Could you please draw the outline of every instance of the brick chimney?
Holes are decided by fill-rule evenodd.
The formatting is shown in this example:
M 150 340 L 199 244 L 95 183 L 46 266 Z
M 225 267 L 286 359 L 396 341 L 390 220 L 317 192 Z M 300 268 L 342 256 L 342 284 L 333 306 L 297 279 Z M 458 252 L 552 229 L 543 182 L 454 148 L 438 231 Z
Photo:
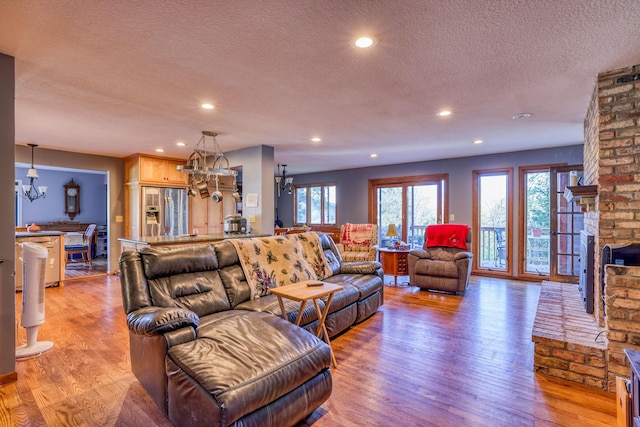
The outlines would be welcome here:
M 586 115 L 584 127 L 585 136 L 584 153 L 584 185 L 597 184 L 598 192 L 596 199 L 595 210 L 585 213 L 585 230 L 593 234 L 595 243 L 594 266 L 595 293 L 594 298 L 594 312 L 599 325 L 605 328 L 609 342 L 608 355 L 609 389 L 615 388 L 615 375 L 630 375 L 622 349 L 627 348 L 640 349 L 640 267 L 608 267 L 609 273 L 605 290 L 606 308 L 602 307 L 601 257 L 604 244 L 640 243 L 640 64 L 599 74 L 597 84 Z

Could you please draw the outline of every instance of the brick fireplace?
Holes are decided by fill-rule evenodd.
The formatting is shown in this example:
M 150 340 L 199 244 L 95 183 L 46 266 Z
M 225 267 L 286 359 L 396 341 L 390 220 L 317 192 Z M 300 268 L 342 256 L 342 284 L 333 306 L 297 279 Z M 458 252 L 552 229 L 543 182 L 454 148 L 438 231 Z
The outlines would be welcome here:
M 566 322 L 558 326 L 564 332 L 553 337 L 540 337 L 540 332 L 546 329 L 534 329 L 535 354 L 535 371 L 615 392 L 615 376 L 629 376 L 629 365 L 623 352 L 624 348 L 640 350 L 640 267 L 622 266 L 607 266 L 605 277 L 605 307 L 602 303 L 601 256 L 604 244 L 640 243 L 640 64 L 599 74 L 596 86 L 589 105 L 584 124 L 584 185 L 596 184 L 598 189 L 594 210 L 585 213 L 585 231 L 594 235 L 594 313 L 590 321 L 604 337 L 598 344 L 580 348 L 585 351 L 580 354 L 555 353 L 583 360 L 594 369 L 589 369 L 574 362 L 561 363 L 554 359 L 544 357 L 544 353 L 551 351 L 557 346 L 572 344 L 571 331 L 566 332 Z M 542 294 L 554 291 L 543 284 L 538 316 L 549 310 L 543 306 Z M 568 367 L 566 370 L 549 369 L 548 365 L 553 363 Z M 601 383 L 599 375 L 596 379 L 579 371 L 599 374 L 604 372 Z M 576 306 L 576 316 L 584 316 L 584 307 Z M 598 354 L 599 346 L 604 346 L 604 353 L 592 359 L 583 359 Z M 577 368 L 578 372 L 571 371 L 572 366 Z M 563 302 L 559 305 L 572 306 Z M 536 324 L 541 325 L 536 316 Z

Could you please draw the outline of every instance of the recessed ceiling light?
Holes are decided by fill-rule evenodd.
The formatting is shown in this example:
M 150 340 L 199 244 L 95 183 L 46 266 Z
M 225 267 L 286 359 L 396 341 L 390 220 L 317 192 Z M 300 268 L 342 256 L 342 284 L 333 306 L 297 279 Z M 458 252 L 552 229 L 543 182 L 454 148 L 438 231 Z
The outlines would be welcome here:
M 512 117 L 514 120 L 530 118 L 533 115 L 530 113 L 520 113 L 513 116 Z
M 204 109 L 214 109 L 214 105 L 209 103 L 205 103 L 200 106 Z
M 158 149 L 155 149 L 155 151 L 160 153 L 164 152 L 164 149 L 160 148 L 156 148 Z
M 372 158 L 377 158 L 378 156 L 378 154 L 376 153 L 371 153 L 370 156 Z
M 376 40 L 374 37 L 370 36 L 364 36 L 355 40 L 354 45 L 359 48 L 364 49 L 374 46 L 376 44 Z
M 473 141 L 473 144 L 482 144 L 483 142 L 483 140 L 479 139 L 477 139 Z
M 453 113 L 449 110 L 443 110 L 437 113 L 437 115 L 441 117 L 444 117 L 449 116 Z
M 310 141 L 315 142 L 320 142 L 323 140 L 319 137 L 314 137 L 310 139 L 312 140 Z
M 177 142 L 176 145 L 182 147 L 184 147 L 186 145 L 185 142 Z

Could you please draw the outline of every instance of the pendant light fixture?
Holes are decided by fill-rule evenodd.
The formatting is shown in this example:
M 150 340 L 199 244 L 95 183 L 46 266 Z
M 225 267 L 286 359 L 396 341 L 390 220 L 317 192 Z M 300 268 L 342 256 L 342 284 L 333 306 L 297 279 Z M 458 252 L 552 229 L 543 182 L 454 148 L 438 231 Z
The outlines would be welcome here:
M 38 173 L 34 166 L 34 148 L 39 145 L 31 143 L 27 145 L 31 147 L 31 167 L 28 171 L 26 176 L 29 180 L 29 184 L 19 185 L 15 185 L 15 193 L 26 199 L 32 202 L 37 199 L 46 197 L 47 186 L 38 186 L 34 185 L 34 181 L 39 178 Z

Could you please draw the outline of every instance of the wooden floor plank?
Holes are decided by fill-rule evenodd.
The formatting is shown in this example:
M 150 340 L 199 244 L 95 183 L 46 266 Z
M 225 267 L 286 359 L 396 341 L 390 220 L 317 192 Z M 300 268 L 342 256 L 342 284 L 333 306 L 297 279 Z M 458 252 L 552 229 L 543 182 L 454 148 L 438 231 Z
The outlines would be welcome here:
M 540 288 L 539 284 L 473 276 L 471 287 L 464 297 L 425 292 L 411 286 L 385 288 L 385 303 L 374 316 L 332 340 L 339 367 L 333 370 L 334 387 L 331 398 L 304 423 L 319 427 L 338 426 L 612 426 L 616 421 L 614 395 L 594 389 L 541 376 L 533 373 L 533 345 L 531 335 Z M 121 300 L 119 277 L 115 276 L 72 280 L 62 287 L 46 289 L 46 322 L 40 329 L 39 340 L 53 340 L 54 348 L 38 357 L 17 362 L 18 382 L 0 387 L 0 426 L 66 425 L 171 426 L 129 370 L 128 335 Z M 18 327 L 19 344 L 25 340 L 25 329 Z

